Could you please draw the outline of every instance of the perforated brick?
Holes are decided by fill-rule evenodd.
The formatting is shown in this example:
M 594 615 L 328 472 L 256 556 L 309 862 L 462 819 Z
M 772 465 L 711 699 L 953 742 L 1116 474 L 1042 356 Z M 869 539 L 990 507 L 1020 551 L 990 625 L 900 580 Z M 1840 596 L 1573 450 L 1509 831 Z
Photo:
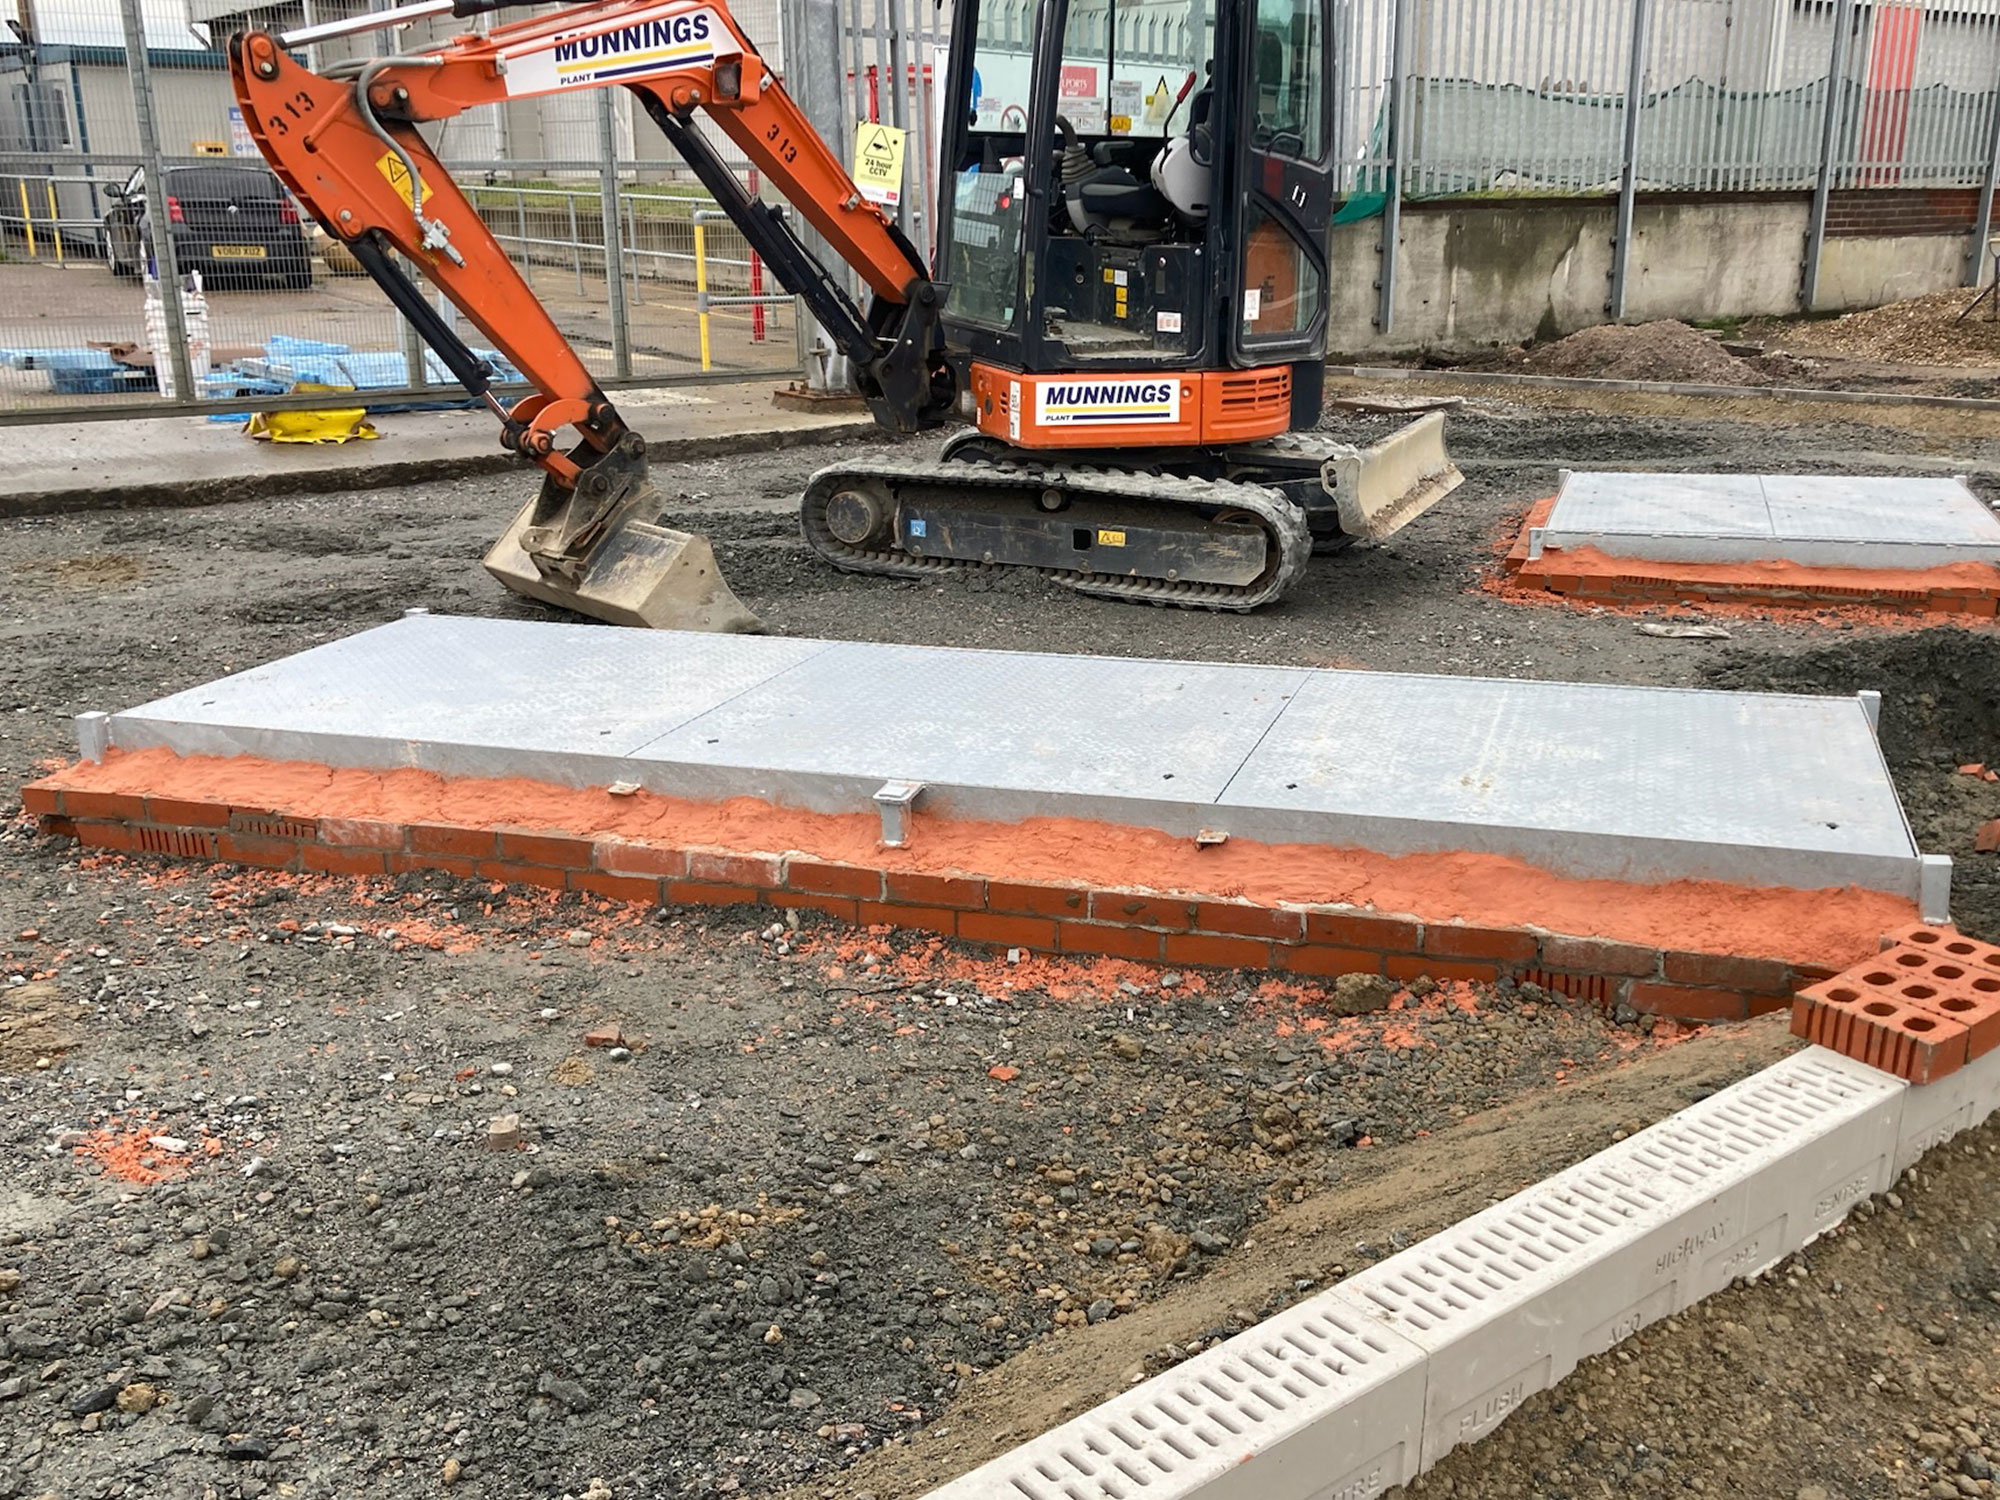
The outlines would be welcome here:
M 1921 1008 L 1916 1002 L 1920 996 L 1935 1001 L 1954 999 L 1929 985 L 1913 982 L 1889 966 L 1864 968 L 1800 992 L 1794 1007 L 1794 1031 L 1827 1048 L 1917 1084 L 1931 1083 L 1962 1067 L 1969 1059 L 1969 1028 L 1942 1012 Z
M 1957 937 L 1940 945 L 1903 944 L 1881 955 L 1870 967 L 1889 969 L 1899 981 L 1893 988 L 1894 999 L 1964 1025 L 1970 1033 L 1968 1059 L 1977 1059 L 2000 1047 L 2000 968 L 1982 962 L 1988 946 Z

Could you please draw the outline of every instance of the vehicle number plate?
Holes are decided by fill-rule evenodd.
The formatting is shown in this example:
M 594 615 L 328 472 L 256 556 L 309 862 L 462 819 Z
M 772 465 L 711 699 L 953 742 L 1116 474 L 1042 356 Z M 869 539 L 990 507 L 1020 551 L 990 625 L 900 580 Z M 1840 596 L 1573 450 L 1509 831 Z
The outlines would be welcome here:
M 266 247 L 259 245 L 240 245 L 216 244 L 211 248 L 215 258 L 263 259 L 267 256 Z

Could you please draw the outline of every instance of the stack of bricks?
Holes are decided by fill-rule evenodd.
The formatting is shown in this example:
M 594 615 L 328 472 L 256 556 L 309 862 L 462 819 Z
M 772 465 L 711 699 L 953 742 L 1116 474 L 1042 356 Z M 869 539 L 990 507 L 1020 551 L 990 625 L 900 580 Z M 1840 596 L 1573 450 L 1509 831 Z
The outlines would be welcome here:
M 833 863 L 803 854 L 674 847 L 542 830 L 319 818 L 276 809 L 72 789 L 50 782 L 27 787 L 23 802 L 47 832 L 73 837 L 92 848 L 345 876 L 386 876 L 422 870 L 640 903 L 809 909 L 855 925 L 920 930 L 993 947 L 1324 978 L 1359 972 L 1397 980 L 1527 981 L 1569 998 L 1692 1022 L 1737 1020 L 1786 1008 L 1797 988 L 1833 972 L 1776 959 L 1690 951 L 1515 927 L 1443 923 L 1351 906 L 1277 903 L 898 869 L 891 849 L 880 864 Z
M 1882 954 L 1801 992 L 1794 1002 L 1792 1029 L 1798 1035 L 1918 1084 L 1933 1082 L 2000 1047 L 2000 948 L 1971 940 L 1945 927 L 1917 926 L 1896 935 Z

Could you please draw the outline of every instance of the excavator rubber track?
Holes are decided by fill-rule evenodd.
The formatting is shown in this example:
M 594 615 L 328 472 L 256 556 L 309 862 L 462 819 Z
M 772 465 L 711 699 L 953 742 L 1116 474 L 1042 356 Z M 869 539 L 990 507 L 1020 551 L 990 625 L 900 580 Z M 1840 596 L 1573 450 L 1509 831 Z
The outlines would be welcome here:
M 1213 611 L 1250 612 L 1283 596 L 1304 573 L 1314 546 L 1304 513 L 1282 493 L 1258 484 L 1188 478 L 1095 467 L 988 462 L 948 459 L 833 467 L 814 474 L 805 491 L 800 515 L 806 542 L 841 572 L 921 580 L 988 566 L 1026 569 L 1081 594 L 1110 600 Z M 1066 498 L 1065 514 L 1078 523 L 1098 524 L 1093 508 L 1156 511 L 1175 521 L 1196 520 L 1239 533 L 1254 526 L 1267 538 L 1263 570 L 1254 580 L 1238 584 L 1119 574 L 1092 567 L 1042 565 L 954 556 L 928 556 L 906 550 L 900 523 L 892 527 L 891 543 L 851 544 L 833 535 L 827 509 L 837 494 L 869 485 L 882 486 L 900 514 L 900 493 L 915 488 L 961 491 L 968 500 L 1014 499 L 1029 502 L 1054 489 Z

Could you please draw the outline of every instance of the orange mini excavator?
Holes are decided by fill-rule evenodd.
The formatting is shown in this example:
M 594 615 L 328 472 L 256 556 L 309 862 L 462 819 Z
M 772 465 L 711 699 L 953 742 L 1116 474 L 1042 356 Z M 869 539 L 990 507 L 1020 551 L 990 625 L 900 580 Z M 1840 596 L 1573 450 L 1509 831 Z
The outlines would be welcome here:
M 541 489 L 486 560 L 513 590 L 616 623 L 714 630 L 755 629 L 702 539 L 662 527 L 644 450 L 418 131 L 476 106 L 600 87 L 626 87 L 788 291 L 797 294 L 848 361 L 875 420 L 899 434 L 968 419 L 935 458 L 852 464 L 815 474 L 802 500 L 803 535 L 834 566 L 852 572 L 925 579 L 953 569 L 1020 566 L 1097 597 L 1243 612 L 1279 597 L 1318 551 L 1392 533 L 1458 484 L 1435 414 L 1364 450 L 1316 436 L 1331 297 L 1327 233 L 1335 189 L 1332 0 L 1034 0 L 953 0 L 934 267 L 859 189 L 719 0 L 598 0 L 454 38 L 428 50 L 307 70 L 291 50 L 306 34 L 239 33 L 228 46 L 234 88 L 259 148 L 302 205 L 348 248 L 460 382 L 500 417 L 505 445 L 545 470 Z M 694 120 L 704 113 L 867 287 L 861 306 L 806 247 L 782 210 L 751 198 Z M 495 396 L 492 373 L 406 275 L 395 255 L 420 269 L 536 388 L 510 405 Z M 504 8 L 508 0 L 426 0 L 313 29 L 316 36 Z

